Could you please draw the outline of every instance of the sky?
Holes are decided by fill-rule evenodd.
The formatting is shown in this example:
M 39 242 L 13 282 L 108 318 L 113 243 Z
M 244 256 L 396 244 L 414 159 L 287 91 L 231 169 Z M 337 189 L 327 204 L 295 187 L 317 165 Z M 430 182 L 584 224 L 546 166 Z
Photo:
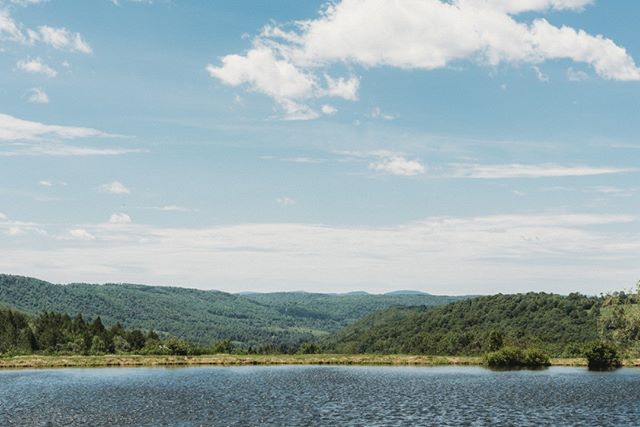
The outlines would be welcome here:
M 230 291 L 382 292 L 409 288 L 437 294 L 483 294 L 533 291 L 598 293 L 633 287 L 640 277 L 640 74 L 639 3 L 622 0 L 367 0 L 188 1 L 166 0 L 0 0 L 0 272 L 38 277 L 53 282 L 128 282 Z

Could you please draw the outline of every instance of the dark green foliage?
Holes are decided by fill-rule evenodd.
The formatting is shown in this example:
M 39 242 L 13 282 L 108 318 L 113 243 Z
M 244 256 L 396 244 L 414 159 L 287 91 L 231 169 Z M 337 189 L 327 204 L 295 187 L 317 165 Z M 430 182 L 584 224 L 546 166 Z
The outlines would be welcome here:
M 391 308 L 368 316 L 341 331 L 331 344 L 336 351 L 347 353 L 403 353 L 445 355 L 479 355 L 503 345 L 540 348 L 551 355 L 561 356 L 569 344 L 584 344 L 598 339 L 597 324 L 601 299 L 575 294 L 567 296 L 543 293 L 529 293 L 512 295 L 498 295 L 474 298 L 436 307 L 404 308 Z
M 512 347 L 505 347 L 497 351 L 490 352 L 485 355 L 485 362 L 489 367 L 498 369 L 519 368 L 538 368 L 550 366 L 550 361 L 548 355 L 539 350 L 533 349 L 523 349 Z
M 320 347 L 315 343 L 303 343 L 299 348 L 297 352 L 299 354 L 315 354 L 320 353 Z
M 211 353 L 215 354 L 226 353 L 224 354 L 229 354 L 233 352 L 233 345 L 231 341 L 227 339 L 219 341 L 215 343 L 211 349 Z
M 209 346 L 218 341 L 228 339 L 245 349 L 252 348 L 257 351 L 265 346 L 272 346 L 284 352 L 292 351 L 301 343 L 317 340 L 334 332 L 373 311 L 397 305 L 434 305 L 447 303 L 460 298 L 417 294 L 383 295 L 353 294 L 337 295 L 323 294 L 287 293 L 234 295 L 222 292 L 180 288 L 119 284 L 96 285 L 84 284 L 56 285 L 28 277 L 0 275 L 0 303 L 27 313 L 36 314 L 46 311 L 53 312 L 81 313 L 88 318 L 100 318 L 104 328 L 119 323 L 129 328 L 159 331 L 161 336 L 178 336 L 197 345 Z M 130 342 L 133 348 L 141 348 L 140 339 L 136 344 Z
M 488 340 L 488 350 L 492 352 L 500 350 L 503 347 L 504 343 L 504 337 L 502 333 L 498 331 L 494 330 L 493 330 L 489 333 Z
M 146 346 L 148 340 L 140 330 L 127 330 L 118 324 L 106 329 L 98 317 L 93 322 L 86 322 L 81 315 L 72 318 L 65 314 L 46 312 L 36 317 L 30 317 L 22 313 L 7 309 L 0 309 L 0 354 L 9 355 L 39 353 L 48 354 L 60 353 L 65 354 L 95 354 L 136 352 Z
M 589 346 L 585 353 L 588 363 L 589 370 L 605 370 L 617 368 L 621 366 L 621 362 L 616 348 L 611 344 L 604 342 L 596 342 Z

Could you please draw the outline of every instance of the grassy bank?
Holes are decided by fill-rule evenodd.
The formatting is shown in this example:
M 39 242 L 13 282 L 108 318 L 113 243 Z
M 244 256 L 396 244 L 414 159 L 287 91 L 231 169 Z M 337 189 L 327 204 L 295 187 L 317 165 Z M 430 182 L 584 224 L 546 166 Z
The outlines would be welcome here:
M 35 355 L 0 358 L 0 368 L 43 368 L 68 367 L 134 366 L 185 366 L 208 365 L 358 365 L 423 365 L 427 366 L 444 365 L 478 365 L 483 360 L 479 357 L 454 357 L 399 355 L 347 355 L 333 354 L 311 355 L 234 355 L 221 354 L 217 355 L 185 356 L 110 355 L 94 356 L 47 356 Z
M 42 356 L 38 355 L 20 356 L 0 358 L 0 368 L 51 368 L 74 367 L 163 366 L 187 366 L 210 365 L 236 366 L 243 365 L 399 365 L 427 366 L 448 365 L 481 365 L 482 357 L 448 356 L 394 355 L 348 355 L 332 354 L 310 355 L 222 355 L 184 356 L 149 356 L 127 355 L 79 356 Z M 556 358 L 551 360 L 552 366 L 586 366 L 586 360 L 581 358 Z M 640 366 L 640 359 L 624 360 L 624 366 Z

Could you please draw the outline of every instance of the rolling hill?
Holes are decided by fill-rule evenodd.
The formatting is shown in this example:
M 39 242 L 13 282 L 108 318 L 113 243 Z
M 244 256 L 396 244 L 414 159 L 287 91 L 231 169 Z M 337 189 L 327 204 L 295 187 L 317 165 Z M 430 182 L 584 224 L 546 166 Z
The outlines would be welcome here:
M 554 355 L 571 355 L 581 345 L 599 338 L 598 329 L 602 299 L 576 294 L 566 296 L 543 293 L 528 293 L 524 294 L 483 296 L 436 307 L 394 307 L 370 314 L 340 331 L 331 343 L 331 347 L 338 352 L 353 353 L 420 353 L 436 355 L 478 355 L 488 350 L 489 334 L 498 335 L 505 345 L 534 346 L 545 350 Z
M 46 311 L 64 312 L 73 315 L 80 313 L 87 318 L 101 317 L 106 326 L 118 322 L 129 328 L 151 329 L 180 337 L 199 344 L 207 344 L 226 338 L 245 345 L 292 345 L 326 336 L 374 311 L 394 306 L 431 306 L 444 304 L 464 298 L 421 294 L 378 295 L 364 294 L 321 294 L 297 292 L 232 294 L 218 291 L 207 291 L 174 287 L 149 286 L 132 284 L 107 284 L 101 285 L 80 283 L 64 285 L 55 284 L 28 277 L 9 275 L 0 275 L 0 305 L 13 308 L 33 315 Z

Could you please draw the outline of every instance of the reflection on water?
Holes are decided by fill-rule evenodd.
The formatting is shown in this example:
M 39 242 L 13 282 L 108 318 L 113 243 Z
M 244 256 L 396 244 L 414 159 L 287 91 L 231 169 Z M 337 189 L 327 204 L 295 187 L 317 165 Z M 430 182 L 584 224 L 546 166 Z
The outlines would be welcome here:
M 368 426 L 399 425 L 506 425 L 527 426 L 550 425 L 640 425 L 640 369 L 623 369 L 615 372 L 593 373 L 577 368 L 552 368 L 542 371 L 495 372 L 475 367 L 371 367 L 283 366 L 277 367 L 119 368 L 0 372 L 0 426 L 118 425 L 125 426 L 272 425 L 276 426 L 341 425 Z

